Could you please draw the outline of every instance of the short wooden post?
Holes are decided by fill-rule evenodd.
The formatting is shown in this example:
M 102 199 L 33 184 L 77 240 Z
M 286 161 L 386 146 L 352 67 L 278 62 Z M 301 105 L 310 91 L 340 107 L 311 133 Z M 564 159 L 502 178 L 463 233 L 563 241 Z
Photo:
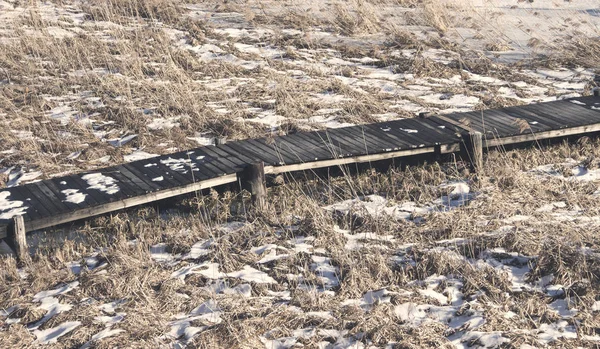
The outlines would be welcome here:
M 466 148 L 465 152 L 469 159 L 471 166 L 477 174 L 483 170 L 483 140 L 482 133 L 476 131 L 471 133 L 463 135 L 463 142 Z
M 226 143 L 226 137 L 224 136 L 218 136 L 220 137 L 215 137 L 215 146 L 217 145 L 221 145 Z
M 7 243 L 13 250 L 15 252 L 16 256 L 19 261 L 25 261 L 29 259 L 29 255 L 27 243 L 26 238 L 26 232 L 24 220 L 22 216 L 16 216 L 12 218 L 12 223 L 8 230 Z
M 250 164 L 238 173 L 238 180 L 240 183 L 242 189 L 246 189 L 251 193 L 253 204 L 259 209 L 263 209 L 267 207 L 267 193 L 264 168 L 264 163 L 263 161 Z
M 596 97 L 600 97 L 600 87 L 595 87 L 593 90 L 593 95 Z

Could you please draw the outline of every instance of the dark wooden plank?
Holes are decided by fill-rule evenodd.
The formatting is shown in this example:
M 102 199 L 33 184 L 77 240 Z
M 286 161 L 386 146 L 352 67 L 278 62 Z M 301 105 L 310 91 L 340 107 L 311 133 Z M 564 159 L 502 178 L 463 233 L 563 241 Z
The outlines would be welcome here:
M 514 121 L 515 119 L 506 114 L 503 114 L 496 110 L 484 110 L 483 113 L 486 123 L 491 123 L 503 127 L 506 133 L 501 136 L 509 136 L 516 135 L 521 133 L 518 125 Z
M 331 146 L 330 150 L 335 156 L 335 158 L 340 157 L 348 157 L 359 154 L 365 154 L 367 150 L 366 150 L 364 145 L 359 147 L 359 143 L 339 131 L 331 130 L 317 131 L 316 133 L 324 142 L 328 142 Z
M 432 146 L 437 145 L 443 143 L 452 143 L 455 139 L 452 137 L 448 137 L 448 131 L 431 126 L 430 126 L 426 120 L 418 119 L 403 119 L 402 124 L 408 129 L 416 130 L 418 133 L 409 133 L 408 135 L 416 138 L 416 142 L 420 142 L 417 147 L 428 146 Z
M 518 118 L 527 121 L 530 126 L 539 125 L 540 129 L 545 131 L 550 130 L 559 129 L 566 126 L 564 123 L 559 123 L 551 119 L 541 117 L 536 114 L 525 111 L 521 108 L 517 107 L 510 107 L 501 109 L 502 112 L 507 114 L 515 118 Z
M 455 132 L 445 127 L 441 127 L 437 124 L 428 119 L 410 119 L 417 122 L 422 129 L 427 129 L 427 135 L 436 135 L 434 145 L 449 144 L 458 142 L 462 139 L 457 136 Z
M 32 220 L 36 220 L 41 218 L 50 216 L 51 212 L 46 209 L 42 201 L 41 201 L 35 196 L 24 186 L 18 186 L 16 187 L 10 188 L 11 196 L 24 198 L 23 199 L 24 204 L 28 206 L 26 213 Z
M 124 193 L 127 198 L 135 197 L 146 193 L 145 189 L 140 187 L 130 180 L 119 171 L 111 171 L 110 176 L 118 181 L 118 185 L 120 189 Z
M 71 211 L 69 207 L 62 202 L 62 200 L 57 197 L 42 181 L 32 183 L 33 187 L 32 186 L 31 191 L 36 190 L 43 194 L 47 203 L 52 206 L 56 213 L 63 213 Z
M 206 146 L 197 150 L 203 152 L 203 154 L 217 159 L 225 164 L 232 169 L 230 173 L 235 173 L 244 168 L 245 162 L 237 157 L 227 156 L 229 155 L 217 147 L 211 146 Z
M 230 159 L 231 157 L 220 155 L 214 152 L 216 147 L 212 146 L 207 147 L 198 148 L 192 151 L 186 152 L 187 155 L 195 166 L 193 173 L 201 172 L 197 165 L 202 164 L 209 162 L 220 169 L 223 174 L 229 174 L 236 173 L 238 165 Z M 212 160 L 213 161 L 205 161 L 205 159 Z
M 257 151 L 263 152 L 261 153 L 265 155 L 265 164 L 278 165 L 285 163 L 285 161 L 282 155 L 276 151 L 276 150 L 273 146 L 266 143 L 264 139 L 247 139 L 246 142 L 251 146 L 255 147 Z
M 51 179 L 47 180 L 42 181 L 42 182 L 55 196 L 55 197 L 62 201 L 65 206 L 70 210 L 68 211 L 73 211 L 77 210 L 82 207 L 78 204 L 66 201 L 66 195 L 63 193 L 61 191 Z
M 162 160 L 158 162 L 157 166 L 153 166 L 151 171 L 155 171 L 157 173 L 150 180 L 154 183 L 160 184 L 161 181 L 154 181 L 153 179 L 162 175 L 164 181 L 171 183 L 169 187 L 175 187 L 184 186 L 195 182 L 204 176 L 198 168 L 198 165 L 194 162 L 192 167 L 190 163 L 184 162 L 182 170 L 171 168 L 176 165 L 172 163 L 168 164 L 170 160 L 166 158 L 166 164 Z M 175 161 L 185 160 L 185 158 L 178 157 Z M 195 177 L 197 173 L 198 177 Z
M 49 212 L 45 208 L 42 203 L 37 200 L 35 196 L 22 186 L 15 186 L 15 187 L 0 189 L 0 192 L 6 191 L 10 192 L 9 200 L 14 201 L 23 201 L 23 206 L 27 208 L 24 215 L 26 216 L 25 218 L 33 220 L 48 216 Z
M 259 151 L 244 142 L 232 142 L 217 146 L 223 151 L 246 162 L 247 164 L 251 164 L 262 161 L 265 161 L 261 155 Z M 282 156 L 288 161 L 292 159 L 286 152 L 282 152 Z
M 424 146 L 425 142 L 423 138 L 419 133 L 418 127 L 412 124 L 409 119 L 404 119 L 400 120 L 396 120 L 389 123 L 390 129 L 383 133 L 389 133 L 397 137 L 402 143 L 404 149 L 411 149 L 418 148 Z M 418 131 L 415 133 L 409 132 L 409 130 L 413 130 Z
M 380 140 L 384 143 L 386 152 L 399 150 L 403 149 L 407 149 L 411 146 L 407 142 L 405 137 L 400 137 L 391 130 L 394 128 L 391 124 L 387 123 L 383 125 L 363 125 L 363 128 L 367 133 L 369 137 L 376 138 Z
M 318 161 L 318 156 L 315 154 L 311 154 L 308 150 L 290 139 L 289 136 L 278 137 L 275 141 L 275 144 L 278 149 L 282 149 L 288 153 L 294 155 L 294 163 L 299 163 L 310 162 L 315 161 L 315 157 Z
M 547 108 L 541 108 L 541 111 L 548 113 L 555 113 L 562 117 L 566 117 L 570 120 L 573 120 L 577 122 L 576 126 L 580 126 L 592 124 L 600 122 L 600 113 L 582 106 L 565 101 L 558 101 L 556 102 L 548 103 Z
M 366 144 L 370 153 L 383 152 L 390 148 L 391 144 L 385 139 L 380 138 L 378 134 L 372 132 L 364 127 L 364 125 L 359 125 L 354 127 L 339 128 L 352 137 L 356 137 L 363 145 Z
M 84 201 L 80 203 L 68 202 L 67 199 L 67 195 L 62 191 L 68 189 L 73 189 L 78 190 L 79 193 L 85 194 L 79 187 L 74 188 L 66 186 L 60 184 L 61 181 L 64 181 L 60 178 L 51 178 L 44 181 L 45 184 L 54 192 L 58 199 L 59 199 L 69 207 L 73 210 L 77 210 L 85 207 L 89 205 Z
M 364 125 L 361 125 L 355 129 L 353 128 L 348 128 L 348 131 L 352 131 L 353 134 L 356 134 L 364 140 L 373 146 L 375 151 L 371 151 L 371 153 L 380 152 L 387 152 L 392 151 L 395 146 L 395 142 L 392 142 L 388 139 L 384 137 L 384 131 L 380 129 L 374 130 Z
M 51 215 L 55 215 L 63 212 L 62 207 L 57 206 L 48 198 L 44 194 L 38 187 L 35 183 L 30 183 L 21 187 L 26 189 L 31 195 L 33 195 L 43 208 Z
M 220 177 L 226 174 L 231 171 L 230 167 L 224 164 L 219 158 L 215 158 L 204 152 L 198 150 L 194 156 L 196 167 L 198 167 L 198 163 L 202 163 L 204 172 L 199 170 L 193 173 L 199 173 L 200 176 L 204 176 L 198 172 L 202 172 L 206 174 L 210 173 L 210 178 Z M 202 157 L 202 159 L 198 159 L 198 157 Z
M 94 198 L 102 204 L 109 202 L 112 202 L 125 199 L 126 197 L 125 193 L 121 189 L 119 180 L 110 175 L 116 171 L 116 167 L 108 167 L 100 170 L 79 175 L 82 181 L 86 183 L 85 189 L 87 190 L 84 192 L 95 197 Z M 88 175 L 99 175 L 110 178 L 114 181 L 114 184 L 119 190 L 111 195 L 107 192 L 96 188 L 92 188 L 87 179 L 82 178 Z
M 160 167 L 160 162 L 158 158 L 156 162 L 134 162 L 130 164 L 140 173 L 142 173 L 147 180 L 151 181 L 162 188 L 164 190 L 172 188 L 180 185 L 179 181 L 168 175 L 168 173 L 165 173 L 164 169 Z M 163 177 L 163 181 L 156 181 L 153 179 Z
M 530 124 L 528 121 L 529 129 L 525 130 L 521 130 L 521 125 L 518 125 L 517 118 L 504 112 L 501 108 L 500 110 L 492 110 L 488 112 L 499 120 L 501 120 L 505 123 L 510 125 L 515 128 L 515 135 L 518 134 L 536 132 L 542 131 L 550 129 L 546 126 L 539 123 Z
M 395 151 L 403 149 L 408 149 L 409 147 L 405 140 L 391 132 L 391 127 L 387 124 L 364 125 L 364 127 L 370 129 L 373 133 L 377 133 L 381 138 L 388 140 L 392 151 Z
M 287 137 L 290 137 L 299 144 L 306 148 L 309 153 L 313 153 L 320 159 L 330 159 L 335 158 L 327 144 L 317 141 L 317 139 L 313 138 L 310 133 L 300 132 Z
M 600 113 L 600 97 L 594 96 L 584 96 L 582 97 L 578 97 L 567 99 L 569 102 L 578 104 L 587 109 Z M 583 103 L 586 105 L 582 105 L 578 103 Z
M 570 128 L 587 124 L 585 120 L 575 118 L 567 117 L 561 112 L 550 108 L 549 107 L 542 109 L 536 106 L 532 108 L 531 106 L 524 106 L 521 110 L 521 112 L 526 112 L 531 114 L 535 114 L 536 117 L 542 120 L 551 120 L 561 125 L 562 126 L 557 129 Z
M 142 173 L 138 171 L 135 167 L 127 164 L 115 166 L 115 169 L 120 172 L 136 185 L 143 189 L 148 193 L 156 191 L 161 189 L 160 185 L 154 182 Z
M 467 118 L 468 117 L 472 124 L 481 124 L 482 126 L 480 132 L 484 133 L 490 133 L 489 130 L 492 130 L 493 137 L 498 137 L 509 136 L 515 134 L 515 127 L 500 122 L 493 117 L 485 111 L 479 111 L 475 112 L 464 113 Z M 481 130 L 486 130 L 483 132 Z
M 484 137 L 499 137 L 499 135 L 508 132 L 501 127 L 494 126 L 496 125 L 484 124 L 485 120 L 482 120 L 481 115 L 482 114 L 469 112 L 468 113 L 452 114 L 444 115 L 451 118 L 462 124 L 466 123 L 470 126 L 465 126 L 467 129 L 475 131 L 480 132 L 485 135 L 490 135 Z
M 92 190 L 88 190 L 89 184 L 80 177 L 80 175 L 73 175 L 69 176 L 60 178 L 67 183 L 66 186 L 74 189 L 78 187 L 81 193 L 87 194 L 85 202 L 91 206 L 104 203 L 104 198 L 97 198 L 96 193 L 94 193 L 98 191 Z
M 374 145 L 366 140 L 363 135 L 356 130 L 353 134 L 348 132 L 345 128 L 339 128 L 333 129 L 326 130 L 327 136 L 334 141 L 339 143 L 336 145 L 344 152 L 350 155 L 361 154 L 369 154 L 377 151 L 378 146 Z

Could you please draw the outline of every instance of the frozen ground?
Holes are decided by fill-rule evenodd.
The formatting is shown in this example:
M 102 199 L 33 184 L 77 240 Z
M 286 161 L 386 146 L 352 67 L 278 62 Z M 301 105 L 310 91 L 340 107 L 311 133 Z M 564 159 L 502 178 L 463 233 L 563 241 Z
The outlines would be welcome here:
M 573 145 L 489 154 L 484 174 L 477 179 L 457 163 L 323 180 L 298 181 L 280 177 L 286 184 L 270 189 L 270 207 L 264 212 L 245 212 L 246 200 L 233 193 L 181 200 L 172 211 L 149 207 L 95 219 L 57 235 L 33 234 L 30 241 L 41 247 L 31 264 L 18 266 L 11 258 L 0 258 L 0 341 L 2 347 L 94 348 L 122 347 L 341 348 L 588 348 L 600 345 L 600 252 L 599 247 L 600 143 L 585 138 Z M 598 61 L 598 4 L 591 1 L 423 1 L 264 1 L 186 2 L 118 0 L 22 2 L 0 1 L 0 187 L 210 144 L 216 135 L 236 139 L 410 117 L 422 111 L 453 112 L 551 100 L 589 93 L 590 81 Z M 84 178 L 90 186 L 108 192 L 119 190 L 106 178 L 93 173 Z M 0 217 L 18 212 L 22 203 L 11 201 L 0 192 Z M 169 159 L 166 164 L 174 170 L 185 170 L 185 159 Z M 64 192 L 70 203 L 83 200 L 81 192 Z

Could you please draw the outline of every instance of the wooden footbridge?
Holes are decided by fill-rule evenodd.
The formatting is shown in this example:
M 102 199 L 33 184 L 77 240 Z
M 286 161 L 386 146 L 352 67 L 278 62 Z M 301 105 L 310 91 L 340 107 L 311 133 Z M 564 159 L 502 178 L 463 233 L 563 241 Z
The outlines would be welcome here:
M 436 115 L 320 131 L 296 133 L 271 139 L 250 139 L 213 146 L 208 146 L 119 165 L 89 172 L 54 178 L 0 190 L 0 239 L 4 239 L 18 249 L 19 242 L 16 237 L 28 232 L 208 188 L 238 181 L 248 176 L 260 178 L 261 172 L 273 174 L 428 154 L 445 154 L 463 151 L 476 155 L 486 148 L 538 140 L 600 132 L 600 97 L 591 96 L 523 106 L 473 112 Z M 250 184 L 251 191 L 260 191 L 260 185 Z

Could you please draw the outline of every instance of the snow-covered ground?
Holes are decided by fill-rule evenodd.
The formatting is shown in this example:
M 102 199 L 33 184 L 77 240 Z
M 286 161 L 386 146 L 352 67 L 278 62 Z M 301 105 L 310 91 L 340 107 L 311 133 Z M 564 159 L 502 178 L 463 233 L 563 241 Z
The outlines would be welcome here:
M 122 2 L 37 2 L 34 6 L 12 1 L 0 1 L 0 38 L 5 62 L 0 82 L 8 98 L 0 105 L 1 136 L 4 141 L 0 154 L 0 180 L 8 186 L 56 175 L 137 159 L 137 153 L 162 154 L 211 143 L 216 135 L 234 139 L 284 133 L 291 129 L 309 130 L 414 116 L 423 111 L 450 112 L 552 100 L 583 94 L 592 79 L 594 63 L 560 61 L 577 51 L 571 44 L 592 50 L 583 55 L 593 60 L 595 48 L 584 40 L 597 38 L 600 21 L 597 4 L 592 1 L 471 1 L 427 2 L 427 6 L 403 7 L 392 1 L 374 5 L 367 1 L 351 0 L 344 9 L 340 2 L 309 2 L 289 4 L 268 1 L 213 4 L 182 4 L 174 15 L 173 5 L 157 10 L 156 0 L 141 8 L 157 17 L 155 21 L 123 16 L 136 0 Z M 506 48 L 499 52 L 488 47 L 495 43 Z
M 594 347 L 600 344 L 600 254 L 598 244 L 600 182 L 598 141 L 582 140 L 576 145 L 490 154 L 484 175 L 477 180 L 456 162 L 394 172 L 284 185 L 270 190 L 272 208 L 262 214 L 248 213 L 232 193 L 183 201 L 179 210 L 160 211 L 150 207 L 97 219 L 61 234 L 35 233 L 29 240 L 42 249 L 30 265 L 16 265 L 12 259 L 0 258 L 0 341 L 2 347 L 90 348 L 95 347 L 410 348 L 433 347 L 480 348 Z M 592 1 L 424 1 L 410 7 L 410 1 L 319 1 L 303 2 L 243 1 L 179 3 L 155 0 L 0 2 L 0 188 L 213 143 L 215 137 L 244 138 L 410 117 L 424 110 L 445 113 L 560 99 L 588 93 L 598 58 L 599 5 Z M 91 171 L 84 179 L 89 186 L 108 193 L 119 190 L 109 179 Z M 0 193 L 0 218 L 19 212 L 23 204 Z M 190 171 L 185 159 L 171 158 L 164 163 L 175 171 Z M 80 192 L 64 190 L 66 200 L 75 204 L 86 198 Z

